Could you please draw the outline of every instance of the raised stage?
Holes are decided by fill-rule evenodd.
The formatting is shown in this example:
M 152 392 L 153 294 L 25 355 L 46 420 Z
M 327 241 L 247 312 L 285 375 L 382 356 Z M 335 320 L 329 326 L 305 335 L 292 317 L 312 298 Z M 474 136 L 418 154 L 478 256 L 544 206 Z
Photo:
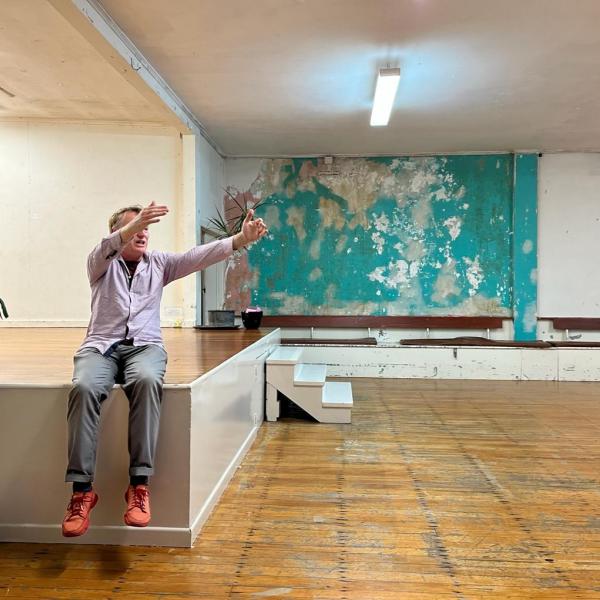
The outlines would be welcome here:
M 80 328 L 18 328 L 2 327 L 0 333 L 0 541 L 52 542 L 191 546 L 201 527 L 254 438 L 264 418 L 264 360 L 281 339 L 279 330 L 253 330 L 202 331 L 191 329 L 164 329 L 163 334 L 169 357 L 167 368 L 155 473 L 152 482 L 152 524 L 146 529 L 129 528 L 123 524 L 124 494 L 128 481 L 127 428 L 127 400 L 118 385 L 103 406 L 95 485 L 101 500 L 94 510 L 91 529 L 81 538 L 66 540 L 61 536 L 60 525 L 70 494 L 70 486 L 64 482 L 66 451 L 66 407 L 72 372 L 72 357 L 86 332 Z
M 72 374 L 72 357 L 85 335 L 85 328 L 20 328 L 2 327 L 0 331 L 0 385 L 28 384 L 45 385 L 70 385 Z M 271 333 L 275 329 L 247 330 L 243 329 L 222 331 L 170 328 L 161 330 L 169 357 L 165 379 L 166 385 L 184 385 L 189 384 Z

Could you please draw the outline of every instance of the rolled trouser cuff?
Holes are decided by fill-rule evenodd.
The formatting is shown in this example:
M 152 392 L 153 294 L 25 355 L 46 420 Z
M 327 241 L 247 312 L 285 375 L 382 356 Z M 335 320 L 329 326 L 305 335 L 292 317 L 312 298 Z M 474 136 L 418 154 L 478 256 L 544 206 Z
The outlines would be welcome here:
M 154 471 L 152 468 L 140 466 L 136 466 L 138 467 L 130 467 L 129 470 L 129 475 L 132 476 L 149 476 L 153 475 Z

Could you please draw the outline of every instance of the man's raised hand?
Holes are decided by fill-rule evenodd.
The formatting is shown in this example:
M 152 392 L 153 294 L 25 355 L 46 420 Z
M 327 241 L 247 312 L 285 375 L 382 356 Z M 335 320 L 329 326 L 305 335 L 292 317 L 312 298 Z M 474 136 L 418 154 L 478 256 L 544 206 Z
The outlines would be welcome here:
M 248 243 L 253 242 L 261 238 L 269 232 L 264 222 L 261 218 L 253 219 L 254 214 L 254 210 L 249 210 L 242 225 L 242 234 Z
M 124 225 L 119 230 L 122 241 L 125 243 L 129 242 L 136 234 L 143 231 L 151 224 L 159 222 L 162 217 L 170 211 L 166 205 L 157 205 L 154 201 L 145 207 Z
M 168 207 L 165 205 L 157 205 L 153 200 L 149 205 L 143 208 L 142 210 L 132 222 L 135 223 L 135 232 L 141 231 L 146 228 L 151 224 L 159 222 L 162 217 L 166 215 L 169 211 Z
M 235 251 L 250 243 L 257 241 L 268 233 L 268 230 L 263 220 L 259 218 L 254 220 L 254 210 L 249 210 L 245 218 L 240 232 L 233 237 L 233 247 Z

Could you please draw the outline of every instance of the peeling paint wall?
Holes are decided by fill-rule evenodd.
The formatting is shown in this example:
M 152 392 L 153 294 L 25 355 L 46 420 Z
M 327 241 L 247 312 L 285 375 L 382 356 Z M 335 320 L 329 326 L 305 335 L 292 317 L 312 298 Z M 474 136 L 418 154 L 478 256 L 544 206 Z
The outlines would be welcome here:
M 256 211 L 270 226 L 270 235 L 241 258 L 232 259 L 227 269 L 227 306 L 238 309 L 249 303 L 262 306 L 268 314 L 439 315 L 512 315 L 512 274 L 511 265 L 513 156 L 507 155 L 424 157 L 336 158 L 332 174 L 319 159 L 263 159 L 249 188 L 255 199 L 264 202 Z
M 538 158 L 537 154 L 516 154 L 515 159 L 515 176 L 513 210 L 514 244 L 512 269 L 514 278 L 513 283 L 514 306 L 513 311 L 514 333 L 515 339 L 521 341 L 528 341 L 535 340 L 537 336 L 537 166 Z

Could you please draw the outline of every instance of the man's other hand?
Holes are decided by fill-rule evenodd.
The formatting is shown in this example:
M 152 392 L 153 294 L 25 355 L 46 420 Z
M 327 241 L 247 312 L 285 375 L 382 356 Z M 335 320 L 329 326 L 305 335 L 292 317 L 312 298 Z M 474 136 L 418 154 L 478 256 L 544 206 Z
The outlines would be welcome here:
M 234 236 L 233 245 L 235 251 L 248 244 L 256 241 L 265 236 L 269 232 L 264 222 L 261 218 L 253 219 L 254 215 L 254 210 L 249 210 L 243 222 L 241 232 Z

